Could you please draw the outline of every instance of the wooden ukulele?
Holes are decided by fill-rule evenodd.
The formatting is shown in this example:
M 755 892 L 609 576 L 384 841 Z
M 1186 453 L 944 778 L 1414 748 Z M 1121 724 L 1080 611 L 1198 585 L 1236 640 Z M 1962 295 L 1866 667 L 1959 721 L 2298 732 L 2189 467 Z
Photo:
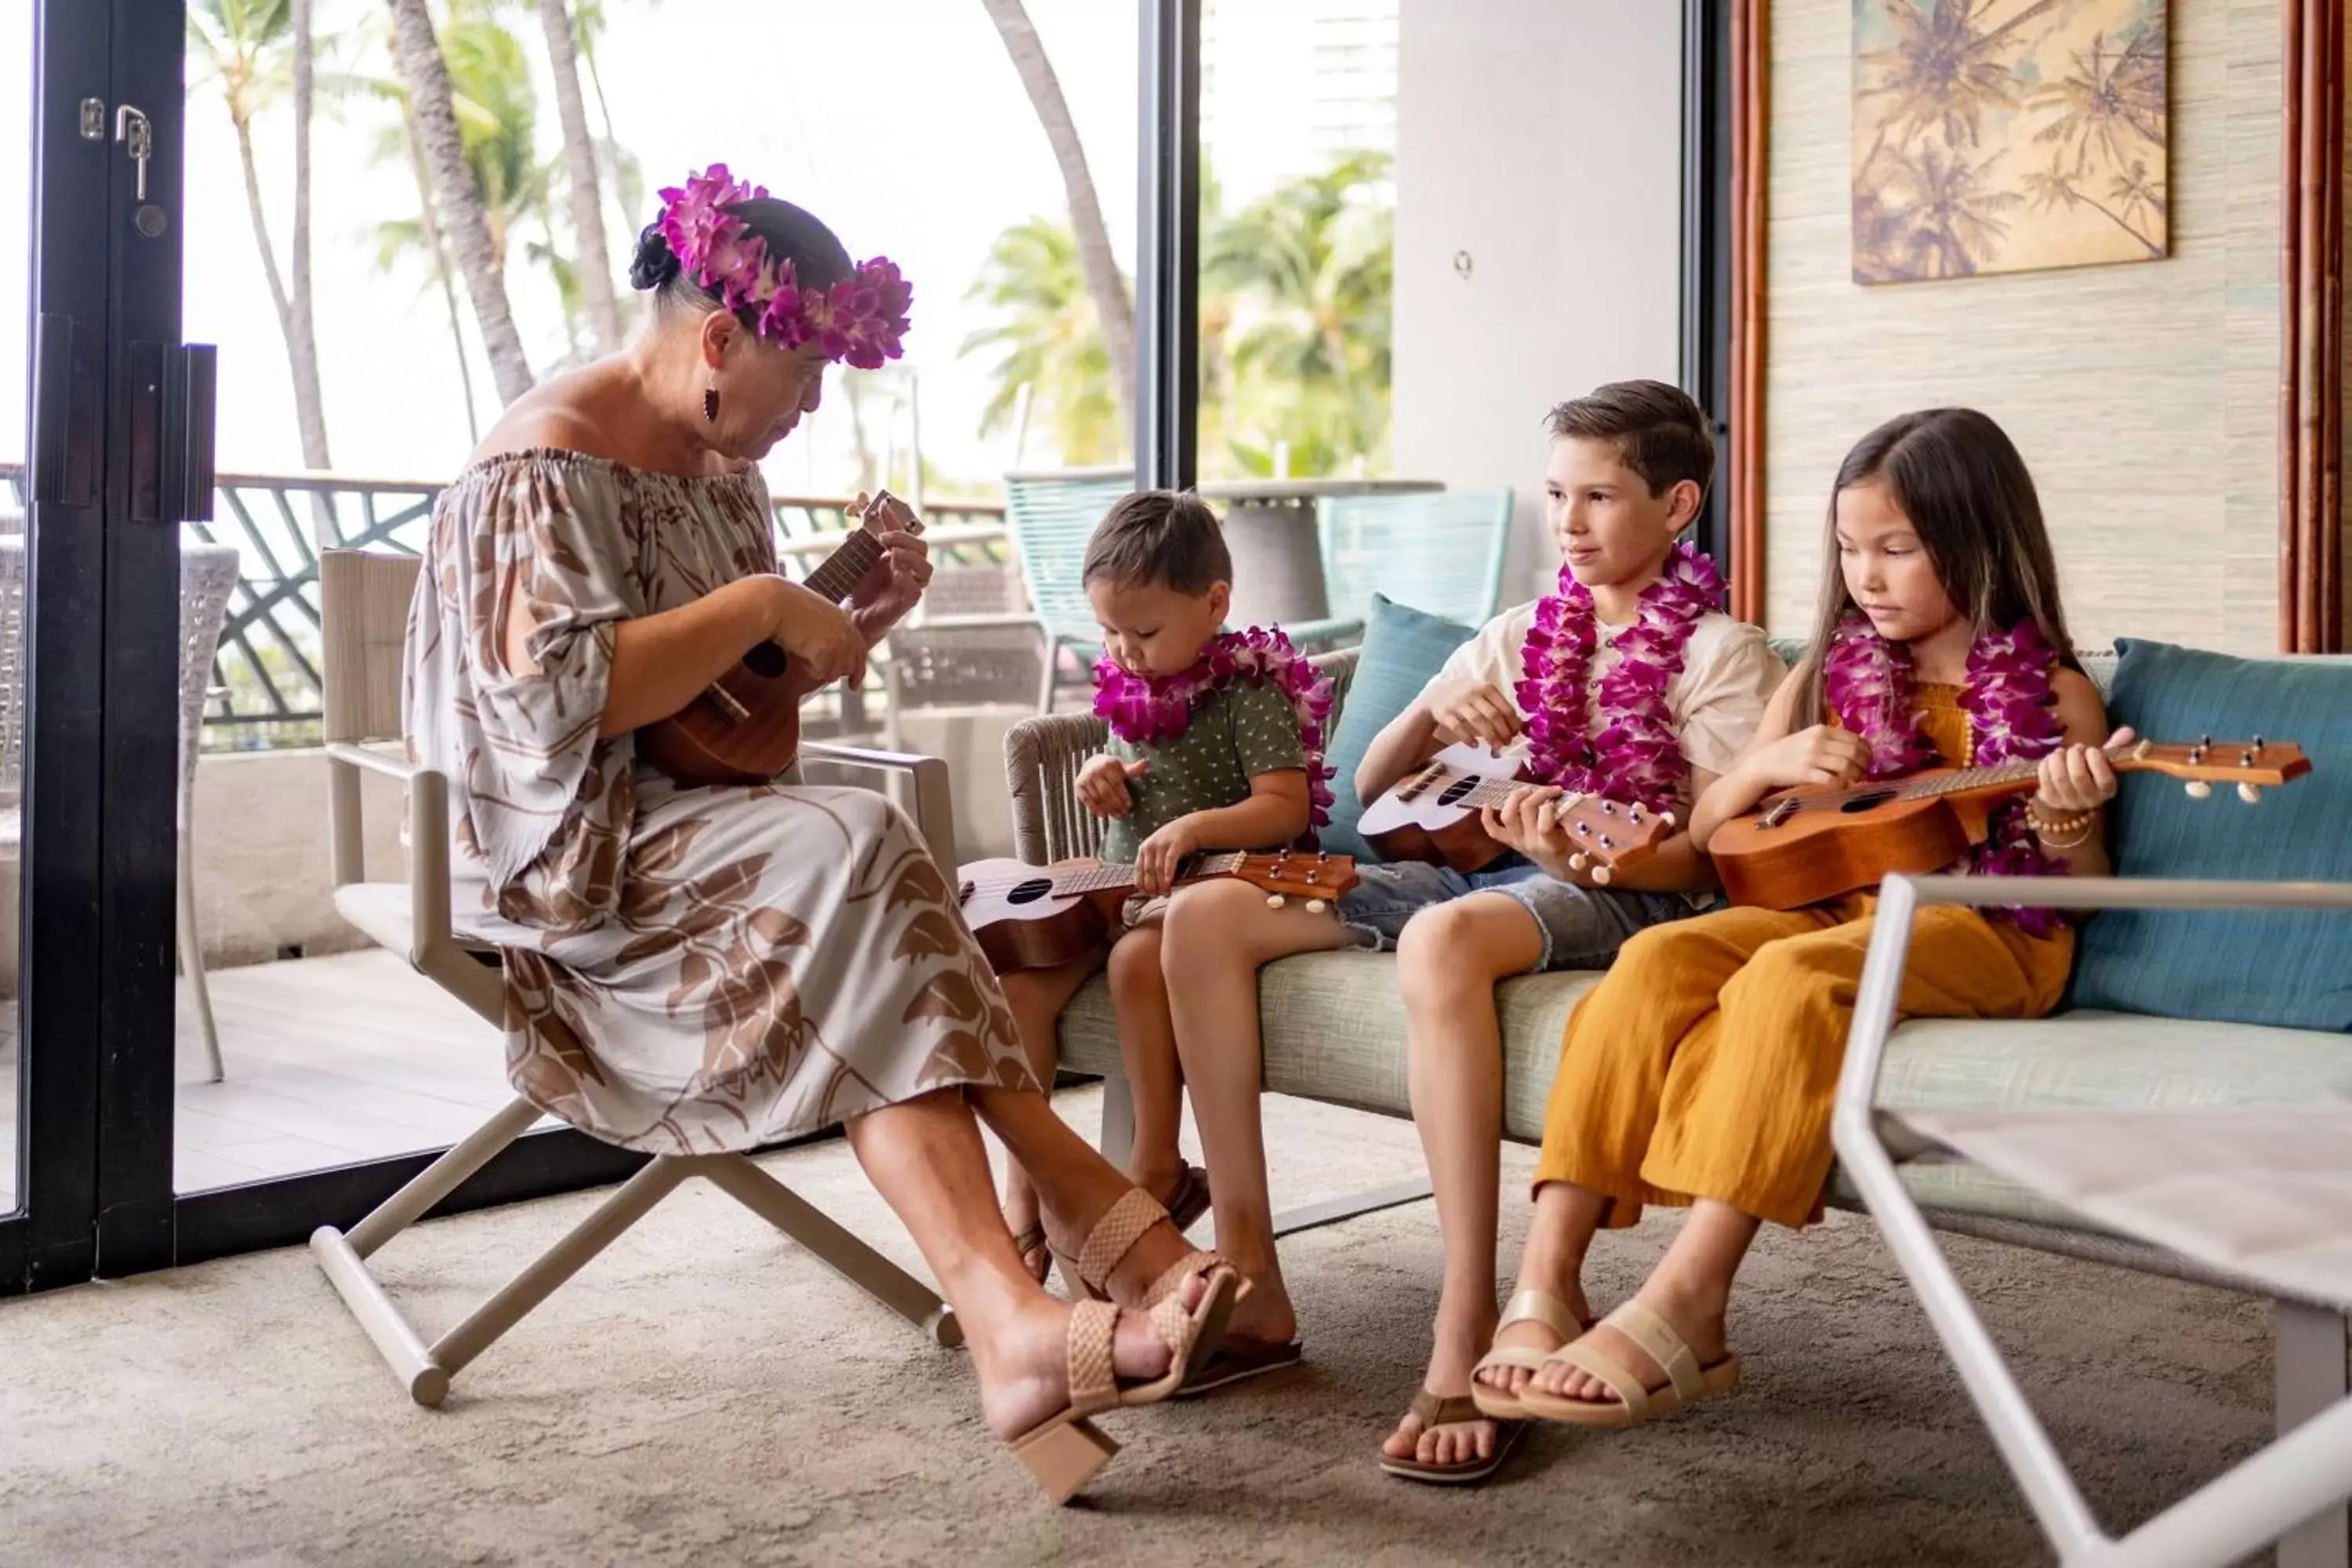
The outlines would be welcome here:
M 1112 929 L 1118 904 L 1135 889 L 1136 867 L 1082 857 L 1043 867 L 1004 858 L 973 862 L 960 868 L 958 898 L 964 916 L 996 973 L 1052 967 L 1081 958 L 1094 950 Z M 1219 877 L 1235 878 L 1257 887 L 1277 906 L 1287 898 L 1300 898 L 1316 913 L 1357 884 L 1352 858 L 1287 850 L 1267 854 L 1210 852 L 1186 858 L 1176 878 L 1177 885 Z
M 780 646 L 765 640 L 747 652 L 740 662 L 677 713 L 635 731 L 637 754 L 683 787 L 755 784 L 768 782 L 791 766 L 800 748 L 800 703 L 817 688 L 801 675 Z M 885 552 L 878 535 L 893 530 L 919 536 L 922 522 L 888 490 L 880 490 L 869 502 L 841 544 L 802 584 L 832 604 L 839 605 Z
M 1730 902 L 1779 910 L 1796 909 L 1874 886 L 1892 873 L 1929 873 L 1955 863 L 1987 837 L 1990 815 L 2001 801 L 2037 787 L 2038 764 L 2024 762 L 1964 770 L 1938 769 L 1853 787 L 1784 792 L 1717 830 L 1707 848 Z M 2250 743 L 2203 739 L 2192 745 L 2165 745 L 2140 740 L 2109 755 L 2116 773 L 2155 772 L 2187 780 L 2189 794 L 2202 799 L 2216 783 L 2233 783 L 2247 804 L 2258 801 L 2262 788 L 2284 784 L 2309 772 L 2311 764 L 2295 744 L 2267 742 L 2257 735 Z
M 1406 776 L 1369 806 L 1360 820 L 1358 832 L 1388 860 L 1415 860 L 1448 866 L 1465 874 L 1483 869 L 1509 851 L 1485 831 L 1481 811 L 1500 807 L 1523 783 L 1516 757 L 1496 758 L 1483 745 L 1463 743 L 1448 747 Z M 1558 813 L 1562 826 L 1581 847 L 1570 866 L 1580 872 L 1590 868 L 1595 883 L 1606 885 L 1613 868 L 1651 852 L 1674 833 L 1676 822 L 1674 813 L 1654 813 L 1594 795 L 1562 796 Z

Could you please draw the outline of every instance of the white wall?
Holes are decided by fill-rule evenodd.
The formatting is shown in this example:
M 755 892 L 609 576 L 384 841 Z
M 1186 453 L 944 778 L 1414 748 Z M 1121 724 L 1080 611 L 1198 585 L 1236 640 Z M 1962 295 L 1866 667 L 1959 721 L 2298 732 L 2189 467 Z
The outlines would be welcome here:
M 1554 404 L 1612 379 L 1677 379 L 1679 352 L 1681 9 L 1664 0 L 1402 0 L 1400 5 L 1392 466 L 1398 477 L 1439 479 L 1454 489 L 1515 489 L 1518 500 L 1505 603 L 1533 596 L 1558 569 L 1542 514 L 1543 414 Z M 1467 279 L 1456 272 L 1457 251 L 1472 258 Z

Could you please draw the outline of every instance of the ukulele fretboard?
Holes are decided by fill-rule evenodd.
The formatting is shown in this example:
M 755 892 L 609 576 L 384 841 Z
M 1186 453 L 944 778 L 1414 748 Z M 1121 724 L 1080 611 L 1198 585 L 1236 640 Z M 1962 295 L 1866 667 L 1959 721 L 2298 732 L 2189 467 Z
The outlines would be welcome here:
M 873 534 L 859 527 L 852 531 L 832 555 L 810 574 L 803 585 L 830 603 L 838 604 L 844 600 L 883 553 L 881 543 Z
M 1063 873 L 1052 879 L 1052 896 L 1066 897 L 1118 890 L 1134 886 L 1137 869 L 1132 864 L 1107 863 Z M 1179 865 L 1178 880 L 1230 874 L 1239 869 L 1245 857 L 1236 852 L 1192 856 Z

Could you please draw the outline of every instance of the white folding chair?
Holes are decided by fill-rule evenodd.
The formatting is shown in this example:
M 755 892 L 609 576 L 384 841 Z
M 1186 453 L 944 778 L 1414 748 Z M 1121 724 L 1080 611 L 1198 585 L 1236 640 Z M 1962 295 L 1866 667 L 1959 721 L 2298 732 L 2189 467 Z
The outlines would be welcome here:
M 336 906 L 344 918 L 496 1026 L 503 1023 L 503 993 L 496 950 L 461 939 L 451 930 L 446 775 L 367 743 L 399 737 L 403 639 L 419 561 L 414 557 L 331 551 L 320 557 L 324 666 L 323 731 L 331 763 L 331 855 Z M 345 1233 L 322 1226 L 310 1241 L 325 1272 L 413 1399 L 425 1406 L 440 1404 L 453 1377 L 681 1183 L 700 1176 L 734 1197 L 946 1347 L 961 1343 L 961 1327 L 938 1296 L 740 1154 L 656 1155 L 559 1242 L 453 1327 L 427 1344 L 369 1271 L 366 1260 L 525 1132 L 541 1116 L 538 1109 L 520 1097 Z M 906 775 L 917 824 L 942 868 L 956 865 L 947 767 L 940 759 L 806 743 L 803 759 Z M 361 775 L 369 771 L 402 780 L 407 790 L 408 880 L 371 882 L 364 878 Z

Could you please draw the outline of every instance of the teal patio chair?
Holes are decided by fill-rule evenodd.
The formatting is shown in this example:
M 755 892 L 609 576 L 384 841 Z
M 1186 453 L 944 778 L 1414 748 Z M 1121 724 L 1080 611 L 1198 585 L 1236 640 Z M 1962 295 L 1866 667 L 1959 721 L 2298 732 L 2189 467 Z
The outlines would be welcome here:
M 1329 610 L 1333 616 L 1366 616 L 1375 592 L 1391 601 L 1476 627 L 1497 613 L 1512 513 L 1513 491 L 1442 492 L 1379 497 L 1327 498 L 1319 504 L 1318 524 Z

